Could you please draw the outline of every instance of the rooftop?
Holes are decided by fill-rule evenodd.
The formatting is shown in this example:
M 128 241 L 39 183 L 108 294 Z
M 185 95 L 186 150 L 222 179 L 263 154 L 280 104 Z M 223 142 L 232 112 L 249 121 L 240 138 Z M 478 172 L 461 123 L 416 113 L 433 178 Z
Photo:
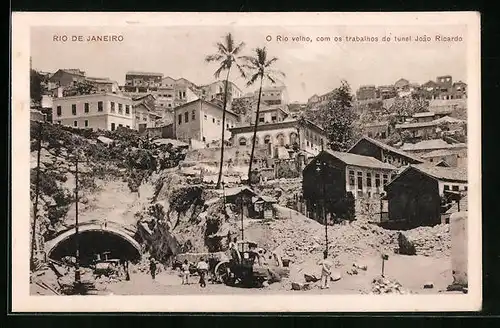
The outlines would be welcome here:
M 425 140 L 414 144 L 405 143 L 402 147 L 402 150 L 408 151 L 423 150 L 444 149 L 461 148 L 465 148 L 468 146 L 464 143 L 450 144 L 445 141 L 441 139 L 433 139 L 429 140 Z
M 461 123 L 466 121 L 458 119 L 448 116 L 444 116 L 444 117 L 434 120 L 434 122 L 438 124 L 446 122 L 451 123 Z
M 356 144 L 349 149 L 348 152 L 352 152 L 350 151 L 363 139 L 381 148 L 404 157 L 411 159 L 414 161 L 422 163 L 423 161 L 419 158 L 413 155 L 407 153 L 402 150 L 396 148 L 388 145 L 377 140 L 366 136 L 357 141 Z
M 416 113 L 412 116 L 415 118 L 422 117 L 431 117 L 435 116 L 435 113 L 433 112 L 421 112 L 420 113 Z
M 322 151 L 340 160 L 346 164 L 349 165 L 364 167 L 373 168 L 392 170 L 396 170 L 396 168 L 390 164 L 382 162 L 373 157 L 354 154 L 345 152 L 341 152 L 329 150 Z
M 467 182 L 467 168 L 449 167 L 443 167 L 425 164 L 419 164 L 415 165 L 410 165 L 423 173 L 433 177 L 439 180 Z
M 422 122 L 410 123 L 396 124 L 395 127 L 397 129 L 418 128 L 425 127 L 430 127 L 435 126 L 439 123 L 434 122 L 436 121 L 432 121 L 430 122 Z
M 222 112 L 223 108 L 212 102 L 207 101 L 202 99 L 197 99 L 174 108 L 174 112 L 175 111 L 193 103 L 198 102 L 203 102 L 204 104 L 208 104 L 221 110 Z M 234 111 L 227 109 L 226 108 L 226 112 L 236 116 L 239 116 Z
M 163 73 L 148 72 L 134 71 L 129 71 L 125 74 L 128 75 L 145 76 L 159 76 L 163 77 Z
M 456 152 L 451 149 L 437 149 L 425 154 L 421 155 L 422 158 L 427 158 L 443 156 L 447 156 L 456 154 Z

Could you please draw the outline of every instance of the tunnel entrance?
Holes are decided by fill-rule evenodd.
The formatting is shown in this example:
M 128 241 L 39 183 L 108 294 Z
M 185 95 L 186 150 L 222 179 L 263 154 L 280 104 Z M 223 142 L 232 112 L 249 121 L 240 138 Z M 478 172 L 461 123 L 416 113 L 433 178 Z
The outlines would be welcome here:
M 131 237 L 125 235 L 114 231 L 94 229 L 96 230 L 84 230 L 79 232 L 80 265 L 87 266 L 91 264 L 98 253 L 103 259 L 103 254 L 107 253 L 108 259 L 117 259 L 128 260 L 133 263 L 139 261 L 141 257 L 140 245 Z M 76 253 L 76 236 L 73 230 L 66 236 L 55 241 L 52 246 L 48 251 L 48 257 L 56 260 L 60 260 L 66 256 L 74 257 Z

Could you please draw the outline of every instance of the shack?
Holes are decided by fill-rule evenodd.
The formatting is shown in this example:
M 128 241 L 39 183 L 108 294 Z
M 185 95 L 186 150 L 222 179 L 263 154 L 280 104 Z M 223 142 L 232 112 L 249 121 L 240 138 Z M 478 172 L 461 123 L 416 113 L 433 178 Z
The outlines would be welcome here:
M 397 223 L 400 227 L 411 228 L 419 226 L 431 226 L 441 223 L 441 215 L 447 208 L 443 209 L 443 205 L 449 202 L 451 196 L 448 195 L 467 190 L 467 169 L 435 166 L 424 164 L 418 165 L 410 165 L 385 187 L 387 193 L 389 217 L 388 218 L 388 223 L 393 225 Z
M 255 218 L 270 220 L 276 218 L 276 212 L 274 206 L 277 202 L 277 199 L 267 196 L 257 196 L 252 198 L 252 203 L 254 204 Z
M 253 209 L 253 205 L 252 198 L 258 195 L 249 188 L 245 186 L 246 187 L 240 187 L 226 188 L 221 191 L 223 195 L 222 195 L 226 203 L 236 205 L 236 211 L 240 213 L 242 212 L 247 217 L 251 217 L 255 215 L 255 211 Z

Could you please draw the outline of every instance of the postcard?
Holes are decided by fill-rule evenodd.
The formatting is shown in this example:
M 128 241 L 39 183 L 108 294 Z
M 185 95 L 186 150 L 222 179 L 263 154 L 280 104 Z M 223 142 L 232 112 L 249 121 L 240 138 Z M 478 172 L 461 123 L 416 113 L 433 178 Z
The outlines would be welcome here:
M 12 311 L 17 312 L 292 312 L 480 311 L 482 294 L 481 234 L 480 17 L 476 12 L 340 13 L 78 13 L 66 12 L 48 13 L 18 12 L 13 14 L 12 43 L 12 201 Z

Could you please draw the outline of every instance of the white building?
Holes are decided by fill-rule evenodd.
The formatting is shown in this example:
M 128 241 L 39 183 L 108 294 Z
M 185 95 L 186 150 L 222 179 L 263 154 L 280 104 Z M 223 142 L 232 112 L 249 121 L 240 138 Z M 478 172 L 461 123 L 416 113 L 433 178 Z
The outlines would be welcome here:
M 284 86 L 273 86 L 271 87 L 266 87 L 262 89 L 261 98 L 261 102 L 271 106 L 272 105 L 284 105 L 288 104 L 289 99 L 288 98 L 287 88 Z M 258 99 L 258 89 L 255 93 L 255 99 Z
M 199 99 L 174 108 L 175 117 L 174 124 L 174 132 L 177 139 L 186 142 L 190 140 L 196 140 L 207 144 L 221 139 L 222 119 L 223 109 L 219 106 L 213 103 Z M 226 116 L 225 139 L 228 140 L 231 136 L 230 129 L 236 126 L 238 120 L 238 116 L 230 110 L 226 110 Z
M 113 131 L 119 127 L 135 128 L 132 98 L 120 95 L 108 93 L 101 93 L 99 94 L 94 94 L 55 98 L 53 99 L 52 116 L 54 123 L 79 128 L 87 128 L 109 130 Z

